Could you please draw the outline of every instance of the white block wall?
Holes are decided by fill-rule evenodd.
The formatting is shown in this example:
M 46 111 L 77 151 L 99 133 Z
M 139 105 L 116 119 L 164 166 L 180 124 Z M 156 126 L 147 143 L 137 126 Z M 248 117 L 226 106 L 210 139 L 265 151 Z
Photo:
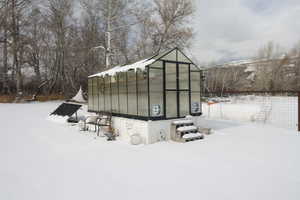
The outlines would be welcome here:
M 151 144 L 162 141 L 166 140 L 170 140 L 171 136 L 170 130 L 172 121 L 177 121 L 175 120 L 169 120 L 149 121 L 145 121 L 126 118 L 116 117 L 112 117 L 113 127 L 117 133 L 119 133 L 121 139 L 130 141 L 130 136 L 134 134 L 139 134 L 143 139 L 143 143 L 146 144 Z M 193 122 L 194 120 L 195 125 L 199 125 L 199 123 L 200 117 L 192 117 Z

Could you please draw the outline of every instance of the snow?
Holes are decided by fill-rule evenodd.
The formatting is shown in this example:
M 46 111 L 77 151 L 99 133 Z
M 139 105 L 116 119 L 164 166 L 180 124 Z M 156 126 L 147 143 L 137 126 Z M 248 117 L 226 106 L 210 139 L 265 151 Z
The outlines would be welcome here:
M 114 76 L 118 73 L 122 72 L 126 72 L 130 70 L 132 70 L 137 71 L 138 69 L 144 71 L 146 66 L 147 66 L 155 62 L 155 59 L 145 59 L 143 60 L 142 60 L 132 64 L 123 66 L 117 66 L 106 71 L 89 76 L 89 78 L 96 77 L 103 77 L 107 75 L 110 76 Z
M 238 121 L 246 122 L 250 122 L 255 115 L 260 112 L 260 105 L 256 104 L 246 103 L 225 103 L 219 102 L 221 103 L 217 103 L 209 105 L 205 103 L 203 103 L 203 111 L 206 117 L 210 119 L 235 120 Z
M 225 63 L 224 64 L 224 65 L 231 66 L 236 66 L 250 64 L 254 62 L 254 60 L 252 59 L 246 59 L 244 60 L 238 60 Z
M 186 143 L 164 142 L 148 145 L 134 146 L 119 140 L 112 142 L 108 142 L 103 138 L 95 138 L 95 132 L 79 132 L 77 127 L 48 120 L 48 114 L 54 110 L 61 102 L 49 103 L 11 104 L 0 104 L 0 121 L 1 125 L 0 136 L 0 199 L 7 200 L 42 200 L 123 199 L 143 199 L 147 200 L 162 199 L 202 199 L 217 200 L 222 199 L 241 200 L 280 200 L 284 199 L 295 200 L 300 199 L 300 161 L 299 157 L 300 145 L 300 136 L 295 131 L 278 128 L 269 125 L 219 120 L 201 120 L 202 126 L 213 128 L 213 135 L 206 136 L 204 140 Z
M 178 131 L 183 132 L 196 130 L 198 128 L 195 126 L 185 126 L 177 128 Z
M 199 133 L 191 133 L 183 135 L 183 137 L 181 138 L 187 139 L 196 138 L 204 136 L 203 135 Z
M 245 79 L 249 80 L 254 81 L 255 79 L 256 74 L 255 73 L 252 73 Z
M 184 124 L 190 124 L 194 122 L 191 120 L 176 120 L 178 121 L 174 121 L 171 123 L 175 125 Z
M 23 76 L 27 78 L 29 78 L 35 76 L 36 74 L 33 67 L 23 67 L 22 69 L 21 67 L 22 76 Z
M 285 128 L 293 130 L 297 130 L 298 118 L 298 102 L 297 97 L 290 96 L 277 96 L 273 97 L 267 96 L 259 96 L 250 95 L 246 96 L 235 96 L 228 98 L 224 98 L 230 102 L 220 102 L 215 104 L 209 105 L 207 103 L 203 103 L 203 112 L 205 116 L 210 119 L 232 120 L 236 121 L 247 122 L 262 122 L 258 119 L 260 115 L 265 115 L 263 121 L 268 124 L 282 128 Z
M 255 65 L 248 65 L 244 71 L 245 72 L 256 72 L 257 70 L 257 69 Z
M 48 120 L 51 121 L 59 123 L 63 123 L 62 124 L 67 122 L 67 121 L 69 117 L 67 116 L 60 116 L 56 115 L 52 115 L 48 117 Z
M 288 64 L 287 67 L 291 67 L 292 68 L 296 67 L 296 64 L 292 63 L 290 64 Z

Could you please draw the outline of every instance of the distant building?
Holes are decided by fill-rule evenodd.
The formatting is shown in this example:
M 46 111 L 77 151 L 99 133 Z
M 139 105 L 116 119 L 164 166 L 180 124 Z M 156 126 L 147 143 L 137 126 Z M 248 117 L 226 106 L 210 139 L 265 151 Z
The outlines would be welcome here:
M 206 92 L 234 91 L 269 90 L 300 90 L 300 57 L 291 57 L 285 56 L 281 58 L 268 59 L 246 60 L 236 61 L 213 66 L 207 67 L 204 71 L 206 77 L 207 77 L 205 85 Z

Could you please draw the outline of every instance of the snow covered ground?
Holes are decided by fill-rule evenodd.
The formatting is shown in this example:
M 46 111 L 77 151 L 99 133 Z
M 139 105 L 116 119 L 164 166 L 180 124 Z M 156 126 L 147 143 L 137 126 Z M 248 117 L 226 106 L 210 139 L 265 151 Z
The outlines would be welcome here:
M 261 124 L 214 120 L 202 120 L 203 125 L 214 128 L 214 135 L 206 136 L 205 140 L 186 143 L 165 142 L 144 146 L 132 146 L 123 141 L 108 142 L 101 138 L 95 140 L 92 133 L 83 133 L 78 131 L 76 127 L 48 120 L 48 114 L 56 108 L 60 102 L 50 103 L 14 104 L 0 104 L 0 200 L 42 200 L 123 199 L 151 199 L 201 199 L 218 200 L 222 199 L 239 200 L 280 200 L 284 199 L 295 200 L 300 199 L 300 161 L 299 157 L 300 147 L 300 137 L 297 132 Z
M 247 122 L 264 123 L 283 128 L 294 130 L 298 130 L 298 101 L 297 97 L 280 96 L 276 97 L 264 96 L 256 96 L 251 95 L 247 96 L 235 96 L 227 98 L 228 102 L 222 102 L 210 105 L 203 103 L 203 111 L 206 118 L 213 119 L 231 120 Z M 217 100 L 223 100 L 221 98 Z

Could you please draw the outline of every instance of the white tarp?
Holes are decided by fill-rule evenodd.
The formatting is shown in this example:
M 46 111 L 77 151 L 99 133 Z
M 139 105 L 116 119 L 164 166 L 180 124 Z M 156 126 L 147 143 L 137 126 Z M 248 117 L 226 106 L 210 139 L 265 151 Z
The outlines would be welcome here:
M 82 89 L 81 86 L 78 92 L 72 99 L 73 101 L 78 102 L 86 102 L 86 101 L 83 97 Z

